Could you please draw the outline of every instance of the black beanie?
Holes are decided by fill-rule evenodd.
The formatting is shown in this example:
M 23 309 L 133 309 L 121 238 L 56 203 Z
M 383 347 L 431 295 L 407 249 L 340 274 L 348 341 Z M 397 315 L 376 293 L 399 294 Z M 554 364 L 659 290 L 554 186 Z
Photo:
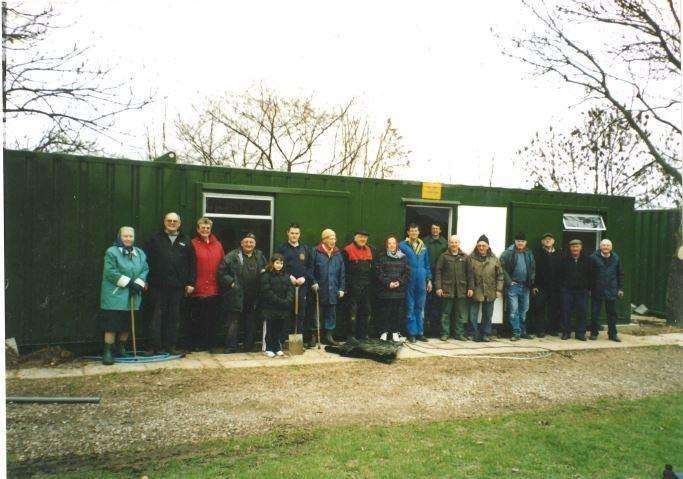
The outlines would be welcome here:
M 488 244 L 489 244 L 489 240 L 487 236 L 483 234 L 482 234 L 477 241 L 477 243 L 483 241 Z
M 520 233 L 517 233 L 514 239 L 517 240 L 526 240 L 525 234 L 522 232 L 518 232 Z

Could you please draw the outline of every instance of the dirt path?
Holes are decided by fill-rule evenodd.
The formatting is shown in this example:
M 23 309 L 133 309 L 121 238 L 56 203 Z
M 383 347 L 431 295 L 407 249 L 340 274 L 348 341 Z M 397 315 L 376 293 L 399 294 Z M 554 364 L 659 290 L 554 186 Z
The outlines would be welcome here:
M 288 425 L 309 426 L 356 423 L 372 424 L 475 416 L 608 397 L 635 397 L 662 392 L 683 390 L 683 347 L 663 347 L 589 351 L 529 361 L 467 358 L 437 358 L 399 361 L 390 366 L 368 361 L 317 366 L 264 368 L 241 370 L 182 370 L 50 380 L 11 380 L 7 382 L 7 395 L 102 395 L 101 405 L 7 405 L 7 445 L 10 461 L 16 464 L 70 457 L 75 458 L 125 450 L 138 451 L 280 429 Z

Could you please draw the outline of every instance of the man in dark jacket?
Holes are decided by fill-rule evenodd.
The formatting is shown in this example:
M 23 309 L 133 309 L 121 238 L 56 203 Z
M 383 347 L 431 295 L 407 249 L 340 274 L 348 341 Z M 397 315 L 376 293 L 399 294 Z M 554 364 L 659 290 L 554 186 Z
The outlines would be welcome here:
M 434 222 L 430 226 L 430 235 L 424 237 L 423 240 L 428 252 L 429 264 L 432 278 L 435 278 L 435 269 L 438 258 L 448 249 L 448 242 L 441 234 L 442 231 L 440 223 Z M 440 320 L 443 307 L 443 299 L 437 295 L 434 289 L 427 294 L 425 309 L 425 328 L 430 335 L 438 335 L 441 327 Z
M 436 295 L 443 299 L 441 321 L 441 341 L 447 341 L 451 330 L 451 314 L 455 320 L 455 332 L 454 339 L 462 341 L 469 339 L 465 336 L 465 326 L 469 320 L 468 313 L 469 307 L 467 295 L 468 281 L 469 256 L 460 249 L 460 238 L 456 235 L 452 235 L 448 241 L 448 250 L 440 255 L 436 263 L 435 269 L 435 285 Z
M 373 252 L 368 243 L 368 233 L 362 229 L 355 232 L 353 241 L 344 247 L 342 251 L 345 261 L 346 283 L 348 294 L 345 300 L 347 307 L 347 340 L 353 341 L 357 339 L 364 339 L 368 337 L 366 332 L 371 311 L 371 285 L 373 270 Z
M 274 250 L 277 253 L 282 254 L 285 260 L 285 272 L 295 289 L 295 294 L 298 294 L 298 312 L 292 312 L 292 323 L 296 322 L 296 327 L 297 331 L 303 331 L 307 308 L 307 302 L 309 294 L 309 289 L 313 282 L 312 272 L 313 268 L 313 256 L 309 247 L 300 242 L 301 232 L 300 226 L 296 223 L 291 223 L 287 230 L 287 241 Z M 315 347 L 315 335 L 311 334 L 311 338 L 308 342 L 308 346 L 312 348 Z M 286 324 L 282 331 L 287 334 L 292 328 Z M 280 338 L 283 341 L 287 338 Z
M 586 314 L 589 290 L 593 282 L 593 272 L 592 261 L 582 253 L 582 242 L 578 239 L 574 239 L 569 242 L 569 254 L 563 258 L 560 267 L 560 283 L 562 302 L 562 325 L 563 331 L 561 339 L 566 340 L 571 337 L 571 317 L 574 312 L 577 317 L 577 326 L 575 336 L 577 340 L 585 341 L 586 323 Z
M 238 323 L 242 321 L 245 334 L 244 339 L 244 350 L 248 352 L 253 349 L 256 324 L 255 310 L 259 287 L 259 277 L 266 265 L 266 260 L 262 252 L 256 249 L 256 239 L 253 233 L 247 232 L 243 237 L 240 243 L 240 247 L 229 252 L 223 259 L 218 267 L 217 278 L 223 295 L 223 309 L 227 324 L 227 345 L 228 352 L 235 352 L 237 348 L 237 339 Z
M 196 274 L 195 256 L 190 238 L 180 232 L 181 220 L 179 215 L 174 212 L 168 212 L 164 218 L 164 229 L 156 234 L 149 240 L 144 249 L 150 269 L 148 280 L 150 287 L 150 295 L 153 311 L 153 315 L 151 323 L 153 348 L 154 352 L 166 351 L 172 354 L 178 354 L 177 345 L 181 302 L 184 295 L 193 294 Z
M 590 258 L 593 262 L 593 266 L 595 273 L 593 286 L 591 290 L 591 302 L 592 306 L 590 327 L 591 331 L 590 339 L 595 341 L 598 337 L 599 327 L 599 319 L 602 303 L 604 302 L 607 315 L 608 329 L 608 339 L 617 342 L 621 342 L 617 335 L 616 322 L 616 300 L 623 298 L 623 287 L 624 279 L 623 270 L 619 256 L 614 252 L 612 242 L 608 239 L 604 239 L 600 242 L 599 249 Z
M 502 254 L 500 260 L 505 280 L 510 325 L 513 333 L 512 340 L 527 339 L 533 338 L 527 333 L 526 322 L 526 315 L 529 308 L 530 289 L 534 287 L 535 277 L 535 263 L 533 255 L 527 248 L 527 243 L 524 233 L 518 233 L 515 237 L 514 244 L 509 246 Z
M 556 336 L 560 328 L 561 306 L 559 276 L 559 270 L 562 259 L 561 252 L 554 248 L 555 240 L 551 233 L 545 233 L 541 240 L 541 249 L 537 250 L 535 255 L 536 269 L 535 287 L 532 291 L 534 300 L 534 327 L 538 337 L 544 337 L 547 332 L 552 336 Z

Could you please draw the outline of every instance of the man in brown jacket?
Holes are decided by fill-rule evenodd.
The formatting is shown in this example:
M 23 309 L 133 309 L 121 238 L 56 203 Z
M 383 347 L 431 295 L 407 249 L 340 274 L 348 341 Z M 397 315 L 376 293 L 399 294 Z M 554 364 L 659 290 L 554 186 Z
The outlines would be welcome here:
M 441 341 L 447 341 L 450 334 L 451 317 L 453 314 L 455 321 L 455 332 L 454 339 L 463 341 L 468 339 L 463 332 L 468 316 L 467 284 L 468 256 L 460 248 L 460 238 L 456 235 L 451 235 L 448 241 L 448 249 L 438 257 L 435 267 L 435 279 L 436 295 L 442 299 L 441 330 Z
M 475 341 L 481 341 L 486 342 L 490 341 L 492 316 L 495 298 L 502 298 L 504 282 L 503 270 L 498 259 L 491 251 L 488 238 L 483 234 L 478 240 L 475 249 L 469 257 L 468 282 L 468 290 L 467 295 L 471 300 L 469 314 L 469 318 Z M 477 325 L 480 306 L 482 315 L 481 325 Z

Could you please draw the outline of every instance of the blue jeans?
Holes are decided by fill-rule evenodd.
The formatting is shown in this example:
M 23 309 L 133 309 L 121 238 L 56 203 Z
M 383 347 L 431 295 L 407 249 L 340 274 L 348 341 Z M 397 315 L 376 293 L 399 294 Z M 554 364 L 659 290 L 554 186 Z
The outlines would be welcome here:
M 471 301 L 469 311 L 469 319 L 472 330 L 473 337 L 490 336 L 491 334 L 492 317 L 494 308 L 494 301 L 482 301 L 484 302 Z M 482 320 L 480 326 L 477 323 L 480 306 L 481 304 Z
M 509 321 L 512 331 L 515 336 L 526 335 L 526 315 L 529 308 L 529 289 L 527 286 L 517 283 L 509 285 L 506 292 L 509 314 Z
M 576 336 L 581 337 L 585 336 L 586 328 L 586 315 L 588 299 L 588 290 L 574 290 L 563 288 L 561 292 L 562 300 L 562 323 L 563 333 L 567 334 L 571 334 L 571 319 L 572 313 L 576 313 L 577 321 Z

